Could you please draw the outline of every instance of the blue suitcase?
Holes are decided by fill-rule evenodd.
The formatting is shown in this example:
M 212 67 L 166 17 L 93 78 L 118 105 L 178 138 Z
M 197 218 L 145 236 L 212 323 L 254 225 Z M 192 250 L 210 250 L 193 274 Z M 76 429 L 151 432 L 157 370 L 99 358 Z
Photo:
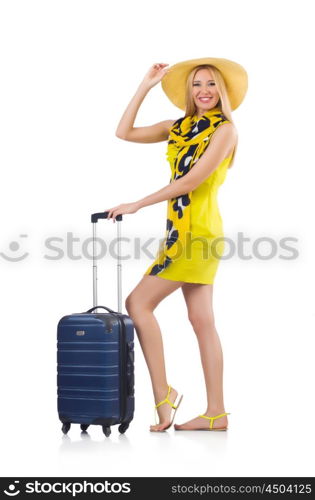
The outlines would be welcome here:
M 102 426 L 104 434 L 108 437 L 111 432 L 111 425 L 119 424 L 119 432 L 124 433 L 128 428 L 134 414 L 134 326 L 130 317 L 121 313 L 121 274 L 120 251 L 120 223 L 122 215 L 116 216 L 117 225 L 118 247 L 117 272 L 118 312 L 103 306 L 97 306 L 97 269 L 95 253 L 96 237 L 96 224 L 99 219 L 107 219 L 108 211 L 91 215 L 91 221 L 93 225 L 93 307 L 86 312 L 76 313 L 62 317 L 58 323 L 57 332 L 57 391 L 58 413 L 64 435 L 68 432 L 72 423 L 81 424 L 81 430 L 86 431 L 91 424 Z M 96 312 L 101 308 L 108 312 Z

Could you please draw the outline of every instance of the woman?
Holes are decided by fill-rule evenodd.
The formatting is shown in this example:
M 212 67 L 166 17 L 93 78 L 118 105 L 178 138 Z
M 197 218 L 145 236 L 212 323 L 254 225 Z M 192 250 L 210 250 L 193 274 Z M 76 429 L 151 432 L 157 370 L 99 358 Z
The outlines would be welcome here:
M 117 128 L 116 136 L 124 140 L 143 143 L 168 141 L 167 156 L 171 166 L 172 176 L 170 184 L 138 201 L 121 204 L 106 210 L 113 219 L 120 214 L 134 213 L 142 207 L 168 200 L 166 235 L 155 260 L 147 270 L 139 283 L 126 299 L 125 306 L 133 321 L 150 374 L 159 423 L 150 427 L 150 431 L 164 431 L 172 425 L 176 411 L 181 401 L 177 390 L 168 384 L 166 373 L 161 332 L 153 311 L 162 300 L 177 289 L 181 288 L 186 302 L 189 319 L 197 336 L 205 381 L 208 405 L 204 413 L 181 425 L 175 425 L 175 430 L 226 430 L 228 423 L 223 397 L 223 358 L 221 345 L 215 326 L 212 304 L 214 278 L 224 248 L 222 222 L 216 201 L 217 190 L 224 180 L 228 168 L 232 165 L 237 144 L 237 133 L 231 117 L 231 109 L 235 109 L 244 98 L 247 88 L 247 75 L 245 70 L 235 62 L 216 58 L 204 58 L 181 62 L 170 68 L 164 63 L 154 64 L 148 71 L 123 115 Z M 185 116 L 175 120 L 165 120 L 148 127 L 134 127 L 134 122 L 139 108 L 148 91 L 160 81 L 166 94 L 174 104 L 185 111 Z

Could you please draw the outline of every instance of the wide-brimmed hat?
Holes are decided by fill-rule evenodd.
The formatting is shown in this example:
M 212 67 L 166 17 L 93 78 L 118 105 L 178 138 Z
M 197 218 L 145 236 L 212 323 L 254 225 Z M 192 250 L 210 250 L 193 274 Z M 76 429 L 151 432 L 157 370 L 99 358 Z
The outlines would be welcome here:
M 214 58 L 209 57 L 205 58 L 199 58 L 180 62 L 168 68 L 169 72 L 165 74 L 161 81 L 162 89 L 174 105 L 183 110 L 185 110 L 186 105 L 185 100 L 186 84 L 187 78 L 191 70 L 198 65 L 209 64 L 215 66 L 221 73 L 225 83 L 232 110 L 236 109 L 242 102 L 246 94 L 248 86 L 248 78 L 246 70 L 239 64 L 230 60 L 222 58 Z

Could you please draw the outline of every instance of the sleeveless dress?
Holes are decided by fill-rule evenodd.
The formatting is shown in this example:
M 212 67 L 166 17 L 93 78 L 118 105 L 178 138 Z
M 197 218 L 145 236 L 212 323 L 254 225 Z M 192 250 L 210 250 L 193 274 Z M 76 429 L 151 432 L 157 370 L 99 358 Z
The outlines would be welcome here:
M 170 280 L 204 284 L 213 284 L 219 263 L 224 251 L 224 241 L 223 224 L 218 205 L 217 196 L 219 188 L 226 178 L 227 170 L 234 153 L 224 159 L 216 169 L 198 186 L 189 195 L 189 200 L 185 202 L 188 195 L 182 195 L 174 199 L 167 200 L 167 214 L 166 235 L 161 244 L 155 259 L 143 275 L 153 275 Z M 185 241 L 181 248 L 174 249 L 172 256 L 169 248 L 167 256 L 163 249 L 169 240 L 170 234 L 179 222 L 179 200 L 185 211 L 185 205 L 189 205 L 189 218 L 186 224 Z M 174 168 L 177 159 L 168 155 L 173 179 L 176 178 Z M 225 123 L 229 121 L 221 114 L 217 124 Z M 178 231 L 173 231 L 173 240 L 176 242 Z

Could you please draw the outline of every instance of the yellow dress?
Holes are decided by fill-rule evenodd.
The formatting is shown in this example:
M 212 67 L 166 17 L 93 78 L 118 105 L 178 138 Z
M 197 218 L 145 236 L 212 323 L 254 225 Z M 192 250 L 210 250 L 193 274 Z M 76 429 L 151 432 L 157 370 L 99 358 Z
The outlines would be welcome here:
M 156 258 L 146 271 L 144 275 L 153 275 L 170 280 L 204 284 L 213 284 L 220 260 L 224 252 L 224 241 L 223 224 L 218 205 L 217 196 L 219 188 L 226 178 L 227 170 L 233 156 L 232 153 L 229 157 L 225 158 L 206 180 L 190 193 L 167 201 L 167 227 L 166 236 L 161 244 Z M 178 147 L 174 154 L 168 156 L 170 163 L 173 179 L 181 176 L 175 173 L 176 157 L 183 148 Z M 204 122 L 205 130 L 197 136 L 203 138 L 207 132 L 215 130 L 210 128 L 208 123 Z M 181 207 L 186 215 L 186 226 L 180 226 Z M 216 126 L 229 121 L 221 113 L 217 119 Z M 204 120 L 208 118 L 213 119 L 214 111 L 203 116 Z M 187 147 L 185 153 L 192 155 L 192 146 Z M 191 127 L 196 123 L 196 118 L 192 120 Z M 166 250 L 165 244 L 171 241 Z M 194 159 L 199 159 L 197 154 Z M 190 135 L 190 139 L 194 136 Z

